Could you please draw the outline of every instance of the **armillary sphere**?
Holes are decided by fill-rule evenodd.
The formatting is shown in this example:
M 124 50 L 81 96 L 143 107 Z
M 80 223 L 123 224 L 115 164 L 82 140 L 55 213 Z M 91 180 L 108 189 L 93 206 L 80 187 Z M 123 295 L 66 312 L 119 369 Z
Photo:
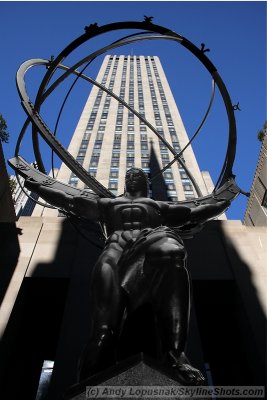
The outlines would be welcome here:
M 196 191 L 197 197 L 192 199 L 178 202 L 192 208 L 204 203 L 215 203 L 224 199 L 232 201 L 242 190 L 236 185 L 232 170 L 236 149 L 236 139 L 235 106 L 232 105 L 230 97 L 225 85 L 215 67 L 206 55 L 207 51 L 202 43 L 200 49 L 184 37 L 169 29 L 152 23 L 152 17 L 145 17 L 144 22 L 120 22 L 99 26 L 95 23 L 85 28 L 85 32 L 68 45 L 58 56 L 51 60 L 41 59 L 32 59 L 25 62 L 21 65 L 17 73 L 17 87 L 27 118 L 19 136 L 15 151 L 15 156 L 9 162 L 10 166 L 20 175 L 24 178 L 30 178 L 44 185 L 48 185 L 74 196 L 81 194 L 86 196 L 115 197 L 112 193 L 86 171 L 62 145 L 40 116 L 40 111 L 43 104 L 59 85 L 72 74 L 79 78 L 89 82 L 102 90 L 122 104 L 143 122 L 165 145 L 173 155 L 173 160 L 159 172 L 161 173 L 173 163 L 178 162 L 184 168 Z M 206 113 L 199 127 L 187 145 L 178 154 L 174 149 L 142 115 L 110 90 L 97 81 L 82 73 L 94 59 L 108 51 L 121 46 L 145 40 L 164 40 L 173 41 L 183 46 L 199 60 L 211 75 L 212 81 L 212 92 L 210 102 Z M 205 122 L 213 101 L 215 86 L 219 91 L 226 110 L 228 121 L 228 144 L 225 159 L 219 177 L 212 194 L 203 197 L 194 178 L 184 163 L 182 156 L 184 151 L 192 142 Z M 39 145 L 39 134 L 57 155 L 70 169 L 89 189 L 81 190 L 60 182 L 46 175 Z M 63 64 L 65 58 L 86 42 L 99 35 L 118 30 L 138 30 L 138 33 L 132 33 L 88 55 L 70 67 Z M 28 69 L 37 66 L 46 66 L 46 72 L 40 84 L 36 98 L 34 102 L 29 98 L 24 80 Z M 19 155 L 19 149 L 27 128 L 32 123 L 32 139 L 35 158 L 38 168 L 34 168 Z M 52 77 L 59 70 L 64 72 L 49 86 Z M 77 71 L 79 67 L 83 67 L 81 71 Z M 38 203 L 44 205 L 42 202 L 36 201 Z

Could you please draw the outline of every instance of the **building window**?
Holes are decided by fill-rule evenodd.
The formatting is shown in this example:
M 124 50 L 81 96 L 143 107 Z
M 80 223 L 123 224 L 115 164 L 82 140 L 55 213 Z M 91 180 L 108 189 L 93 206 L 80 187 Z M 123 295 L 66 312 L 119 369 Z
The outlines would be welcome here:
M 168 149 L 166 145 L 160 141 L 159 143 L 160 149 L 161 152 L 164 153 L 168 152 Z
M 142 169 L 146 169 L 149 168 L 149 162 L 145 161 L 142 161 L 141 166 L 142 164 Z
M 96 140 L 98 141 L 102 141 L 104 137 L 104 133 L 102 132 L 98 133 L 97 132 Z
M 148 158 L 148 160 L 150 156 L 149 153 L 145 152 L 141 152 L 141 157 L 145 159 Z
M 171 195 L 173 196 L 169 196 L 168 199 L 169 201 L 174 202 L 178 201 L 178 200 L 177 196 Z
M 113 169 L 110 173 L 110 178 L 118 178 L 118 171 L 113 171 Z
M 126 164 L 127 168 L 133 167 L 134 165 L 134 153 L 127 153 Z
M 116 159 L 120 158 L 120 153 L 113 152 L 112 154 L 112 158 Z
M 172 133 L 171 136 L 172 142 L 174 143 L 178 143 L 178 138 L 176 134 Z
M 180 172 L 181 179 L 188 179 L 188 175 L 187 174 L 185 171 L 180 171 Z
M 119 166 L 119 161 L 117 160 L 112 159 L 111 164 L 111 168 L 118 168 Z
M 164 172 L 163 176 L 164 176 L 165 179 L 173 179 L 173 175 L 172 172 Z
M 83 139 L 85 140 L 89 140 L 91 135 L 91 132 L 87 130 L 89 129 L 86 128 Z
M 167 192 L 168 196 L 176 196 L 177 195 L 176 190 L 168 190 Z
M 191 184 L 184 184 L 183 182 L 183 187 L 185 192 L 188 191 L 192 191 L 193 192 Z
M 168 183 L 167 185 L 167 189 L 173 191 L 171 190 L 175 190 L 175 185 L 172 183 Z
M 70 178 L 68 183 L 71 185 L 76 187 L 78 183 L 78 179 L 79 180 L 77 176 L 73 174 L 71 174 Z
M 90 167 L 97 167 L 99 159 L 99 156 L 92 156 L 91 159 L 90 163 Z
M 169 155 L 167 153 L 165 154 L 161 154 L 162 159 L 164 160 L 168 160 L 169 159 Z
M 108 187 L 109 189 L 113 190 L 117 190 L 118 188 L 118 182 L 116 182 L 110 181 Z
M 94 147 L 94 149 L 101 149 L 102 145 L 102 141 L 96 141 Z
M 127 137 L 127 141 L 130 142 L 134 142 L 134 134 L 128 134 Z
M 91 176 L 95 177 L 96 175 L 96 169 L 94 168 L 89 168 L 89 172 Z
M 84 160 L 84 156 L 77 156 L 76 159 L 77 162 L 81 164 L 82 164 Z

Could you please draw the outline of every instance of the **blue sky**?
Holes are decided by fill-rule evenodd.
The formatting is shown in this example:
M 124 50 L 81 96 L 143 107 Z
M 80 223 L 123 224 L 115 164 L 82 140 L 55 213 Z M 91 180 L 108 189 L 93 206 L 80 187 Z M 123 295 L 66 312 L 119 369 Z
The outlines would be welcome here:
M 237 184 L 245 191 L 249 191 L 253 179 L 260 147 L 257 135 L 266 118 L 266 2 L 237 2 L 127 1 L 43 2 L 25 2 L 0 2 L 1 25 L 0 30 L 2 60 L 0 77 L 1 87 L 0 97 L 1 101 L 0 110 L 7 122 L 10 134 L 10 143 L 3 146 L 6 159 L 13 157 L 16 140 L 25 118 L 16 89 L 15 74 L 21 63 L 30 58 L 48 58 L 52 55 L 56 56 L 66 45 L 84 32 L 84 27 L 96 22 L 100 25 L 122 21 L 142 21 L 145 15 L 154 17 L 153 22 L 169 28 L 185 37 L 197 46 L 204 42 L 211 51 L 206 54 L 216 67 L 228 90 L 233 104 L 239 103 L 241 111 L 236 112 L 237 133 L 238 137 L 236 158 L 233 171 L 236 175 Z M 154 42 L 146 41 L 139 44 L 116 49 L 112 54 L 131 54 L 158 55 L 161 60 L 189 136 L 193 134 L 204 116 L 211 92 L 211 80 L 209 75 L 199 62 L 180 45 L 161 41 Z M 217 92 L 212 110 L 204 127 L 193 146 L 198 161 L 202 170 L 209 170 L 215 182 L 224 159 L 227 140 L 227 121 L 220 97 Z M 83 81 L 75 86 L 64 110 L 58 131 L 59 139 L 67 146 L 83 105 L 91 88 Z M 87 54 L 129 33 L 125 31 L 115 34 L 104 35 L 85 45 L 65 61 L 66 66 L 71 64 Z M 48 101 L 44 107 L 42 113 L 48 125 L 53 128 L 61 102 L 72 81 L 67 81 Z M 45 70 L 36 68 L 29 71 L 26 77 L 26 82 L 32 101 Z M 231 219 L 243 219 L 247 198 L 240 196 L 233 203 L 227 215 Z M 21 149 L 21 155 L 30 162 L 34 160 L 29 131 Z M 49 172 L 51 159 L 50 152 L 46 145 L 42 145 L 46 167 Z M 102 60 L 101 56 L 86 73 L 94 78 Z M 56 165 L 60 164 L 56 158 Z

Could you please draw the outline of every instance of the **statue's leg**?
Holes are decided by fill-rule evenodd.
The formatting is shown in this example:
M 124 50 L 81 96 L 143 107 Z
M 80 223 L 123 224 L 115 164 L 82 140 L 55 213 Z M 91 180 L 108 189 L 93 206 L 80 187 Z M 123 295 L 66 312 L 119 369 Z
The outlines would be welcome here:
M 186 254 L 184 248 L 175 240 L 171 238 L 163 238 L 150 247 L 148 253 L 148 264 L 145 269 L 150 270 L 151 276 L 153 276 L 152 301 L 157 321 L 161 341 L 162 353 L 169 364 L 174 367 L 180 379 L 186 384 L 202 384 L 204 381 L 202 374 L 196 369 L 191 366 L 184 353 L 187 338 L 190 312 L 190 296 L 191 286 L 190 277 L 186 267 Z
M 92 281 L 92 293 L 93 317 L 92 334 L 90 340 L 83 353 L 80 361 L 79 370 L 79 381 L 80 381 L 106 368 L 115 362 L 115 349 L 125 306 L 122 290 L 120 286 L 118 278 L 117 263 L 121 253 L 115 246 L 113 246 L 103 252 L 95 266 Z

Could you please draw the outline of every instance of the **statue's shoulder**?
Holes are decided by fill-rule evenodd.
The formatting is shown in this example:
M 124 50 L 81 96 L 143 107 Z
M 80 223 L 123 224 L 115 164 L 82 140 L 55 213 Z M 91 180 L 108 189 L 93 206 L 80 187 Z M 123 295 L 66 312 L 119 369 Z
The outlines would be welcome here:
M 169 208 L 169 203 L 165 201 L 156 201 L 157 204 L 161 211 L 163 211 L 163 212 L 168 210 Z
M 100 198 L 98 201 L 100 207 L 107 207 L 110 203 L 112 200 L 113 199 L 107 198 Z

